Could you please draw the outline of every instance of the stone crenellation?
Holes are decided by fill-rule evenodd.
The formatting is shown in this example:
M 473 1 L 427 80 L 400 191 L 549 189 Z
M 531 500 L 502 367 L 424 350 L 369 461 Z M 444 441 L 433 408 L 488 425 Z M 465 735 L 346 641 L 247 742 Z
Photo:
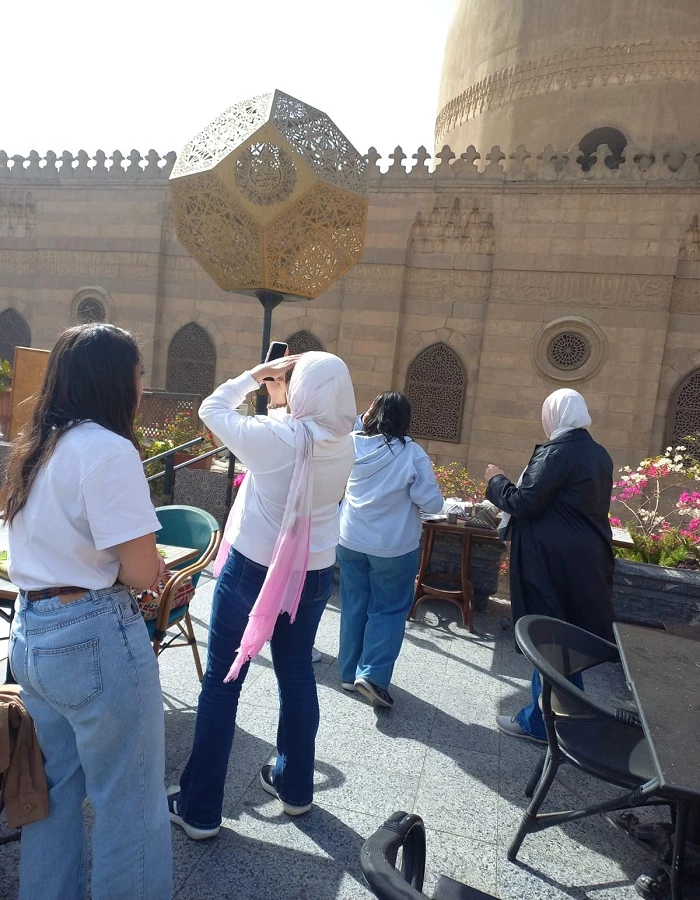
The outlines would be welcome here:
M 619 166 L 607 144 L 600 145 L 586 166 L 582 166 L 583 155 L 579 149 L 557 150 L 550 144 L 535 154 L 521 144 L 508 156 L 497 144 L 482 156 L 472 145 L 458 155 L 448 145 L 435 155 L 434 166 L 430 166 L 431 156 L 423 145 L 411 157 L 413 163 L 406 164 L 407 156 L 399 145 L 387 157 L 391 162 L 383 172 L 380 164 L 381 156 L 373 146 L 365 155 L 370 183 L 393 184 L 410 180 L 410 184 L 429 183 L 509 182 L 516 183 L 594 182 L 599 184 L 664 182 L 668 184 L 700 182 L 700 143 L 684 146 L 673 142 L 649 149 L 627 145 Z M 26 157 L 18 154 L 11 156 L 0 149 L 0 182 L 77 179 L 132 179 L 161 181 L 171 175 L 177 156 L 173 150 L 161 157 L 154 149 L 144 156 L 134 149 L 126 158 L 119 150 L 108 156 L 99 149 L 93 157 L 83 150 L 74 155 L 68 151 L 59 154 L 49 151 L 43 157 L 35 150 Z
M 75 155 L 68 151 L 64 151 L 59 155 L 50 150 L 43 156 L 33 149 L 27 157 L 18 154 L 10 156 L 4 151 L 0 149 L 0 180 L 9 179 L 15 180 L 20 178 L 28 180 L 39 178 L 43 180 L 74 178 L 120 178 L 161 179 L 169 176 L 176 162 L 176 153 L 172 150 L 162 157 L 153 148 L 143 157 L 138 150 L 132 150 L 126 158 L 118 149 L 109 156 L 100 149 L 92 156 L 82 149 Z

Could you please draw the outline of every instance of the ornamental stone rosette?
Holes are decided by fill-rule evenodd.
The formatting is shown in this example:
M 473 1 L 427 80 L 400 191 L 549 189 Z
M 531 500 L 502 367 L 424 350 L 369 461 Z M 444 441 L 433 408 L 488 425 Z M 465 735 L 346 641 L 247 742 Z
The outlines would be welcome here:
M 251 292 L 270 291 L 280 295 L 315 298 L 361 259 L 364 249 L 368 204 L 366 192 L 367 163 L 326 114 L 277 90 L 233 105 L 190 141 L 178 157 L 170 178 L 173 212 L 178 239 L 220 288 L 226 291 Z

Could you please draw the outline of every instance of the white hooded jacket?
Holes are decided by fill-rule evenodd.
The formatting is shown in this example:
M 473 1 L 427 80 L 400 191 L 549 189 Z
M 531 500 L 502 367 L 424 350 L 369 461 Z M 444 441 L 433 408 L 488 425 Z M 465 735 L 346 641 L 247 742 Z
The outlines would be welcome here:
M 394 557 L 403 555 L 417 549 L 421 534 L 420 510 L 432 514 L 441 512 L 444 501 L 436 481 L 431 461 L 420 446 L 407 437 L 405 445 L 395 439 L 388 443 L 382 435 L 368 436 L 362 433 L 363 422 L 359 416 L 352 436 L 355 449 L 355 461 L 347 486 L 340 517 L 340 545 L 348 549 L 380 557 Z

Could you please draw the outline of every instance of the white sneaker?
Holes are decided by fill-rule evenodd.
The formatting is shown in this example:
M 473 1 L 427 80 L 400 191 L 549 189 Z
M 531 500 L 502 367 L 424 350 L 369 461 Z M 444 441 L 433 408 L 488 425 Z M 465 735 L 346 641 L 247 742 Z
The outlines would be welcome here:
M 169 813 L 171 822 L 181 827 L 188 837 L 194 840 L 203 840 L 212 838 L 218 835 L 221 826 L 211 829 L 200 829 L 190 825 L 184 821 L 179 813 L 179 803 L 180 785 L 173 785 L 167 788 L 166 793 L 168 801 Z
M 279 800 L 285 813 L 292 816 L 297 816 L 305 814 L 311 810 L 313 804 L 301 805 L 298 806 L 289 804 L 281 800 L 273 781 L 273 772 L 274 768 L 270 763 L 262 767 L 259 777 L 262 789 L 272 796 Z
M 344 690 L 350 692 L 358 692 L 354 682 L 341 682 L 341 685 Z
M 516 737 L 540 744 L 547 744 L 546 740 L 538 738 L 528 732 L 520 726 L 515 717 L 511 717 L 502 715 L 496 716 L 496 724 L 500 731 L 510 736 Z
M 322 661 L 323 655 L 321 651 L 314 647 L 312 649 L 312 663 L 316 663 Z

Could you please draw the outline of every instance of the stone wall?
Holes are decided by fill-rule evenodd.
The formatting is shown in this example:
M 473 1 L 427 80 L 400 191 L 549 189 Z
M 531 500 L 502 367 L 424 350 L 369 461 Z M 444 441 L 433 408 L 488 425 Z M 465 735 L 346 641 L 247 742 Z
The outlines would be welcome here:
M 370 213 L 364 260 L 317 300 L 281 304 L 273 317 L 273 336 L 281 339 L 304 330 L 349 361 L 360 410 L 381 390 L 405 388 L 408 369 L 419 352 L 441 342 L 455 353 L 467 379 L 456 441 L 436 437 L 420 440 L 436 461 L 463 460 L 476 475 L 492 460 L 517 477 L 540 435 L 539 412 L 543 397 L 566 383 L 584 392 L 592 411 L 594 435 L 608 447 L 618 464 L 631 463 L 663 446 L 669 403 L 679 379 L 700 365 L 700 231 L 700 157 L 692 146 L 670 144 L 651 149 L 628 148 L 621 168 L 608 169 L 609 150 L 602 146 L 588 173 L 565 151 L 492 150 L 482 158 L 473 148 L 459 155 L 445 147 L 431 171 L 429 154 L 421 147 L 407 171 L 405 153 L 398 147 L 383 172 L 376 151 L 369 150 Z M 109 168 L 105 155 L 8 157 L 0 151 L 0 312 L 13 307 L 29 321 L 34 346 L 50 348 L 60 330 L 75 319 L 81 298 L 97 296 L 110 320 L 136 331 L 141 338 L 148 381 L 156 388 L 164 388 L 169 343 L 180 327 L 195 321 L 210 335 L 217 353 L 216 378 L 223 381 L 259 359 L 262 315 L 256 300 L 220 291 L 175 240 L 166 179 L 174 157 L 111 155 Z M 573 332 L 583 337 L 589 356 L 578 369 L 558 370 L 547 356 L 552 338 Z M 446 385 L 436 385 L 427 397 L 439 420 L 446 404 Z
M 9 458 L 10 448 L 11 446 L 8 442 L 0 441 L 0 486 L 3 484 L 5 471 Z

